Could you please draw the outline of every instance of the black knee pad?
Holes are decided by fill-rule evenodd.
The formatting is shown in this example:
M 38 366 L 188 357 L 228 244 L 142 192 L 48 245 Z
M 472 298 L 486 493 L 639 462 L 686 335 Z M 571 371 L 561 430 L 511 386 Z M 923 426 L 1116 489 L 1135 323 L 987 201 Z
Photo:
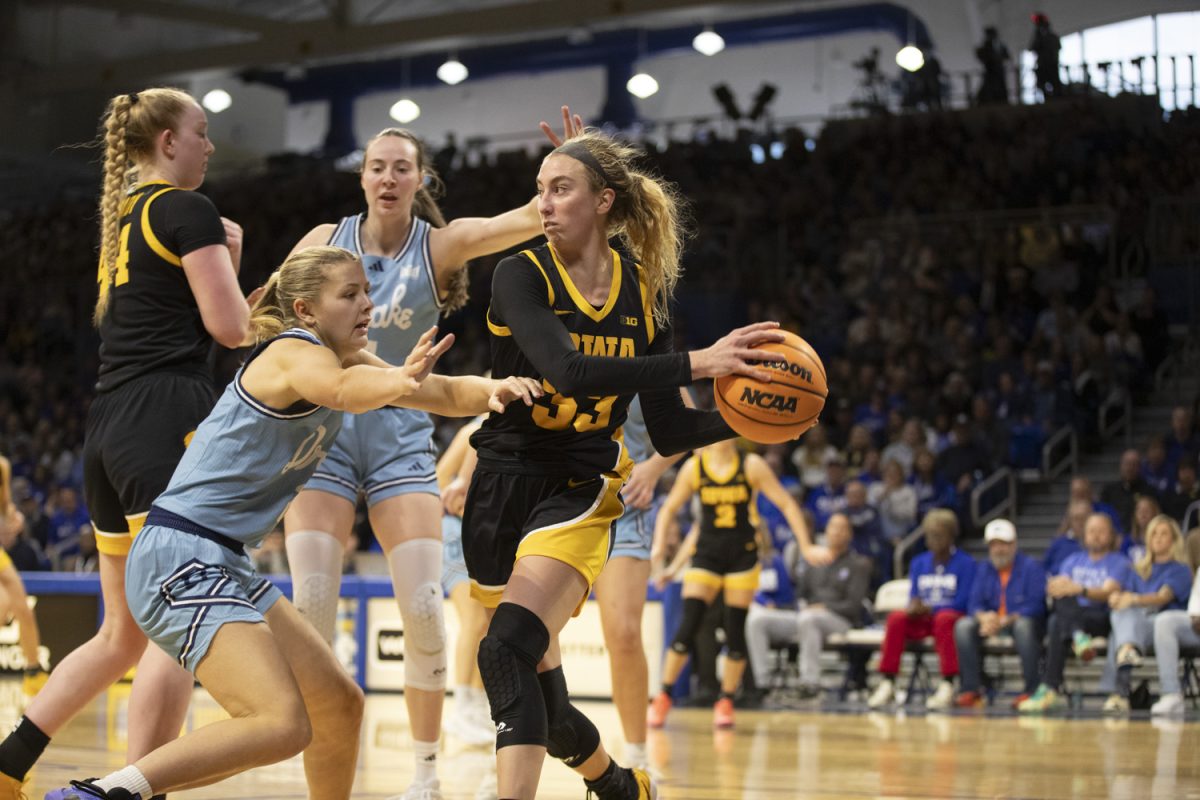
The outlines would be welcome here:
M 725 621 L 725 639 L 727 651 L 727 658 L 737 661 L 742 661 L 746 660 L 747 646 L 745 631 L 745 625 L 749 609 L 726 606 Z
M 568 767 L 575 768 L 583 764 L 600 746 L 600 736 L 594 724 L 570 703 L 562 666 L 539 674 L 538 678 L 546 706 L 548 723 L 547 750 L 549 755 L 564 762 Z
M 708 604 L 698 598 L 686 598 L 683 602 L 683 609 L 678 627 L 671 645 L 671 649 L 678 653 L 688 654 L 692 649 L 696 634 L 702 623 Z
M 545 626 L 535 614 L 514 603 L 501 603 L 489 626 L 487 635 L 480 642 L 477 660 L 491 710 L 491 716 L 497 727 L 497 749 L 512 745 L 533 744 L 545 747 L 547 732 L 546 707 L 537 677 L 536 667 L 549 646 L 549 635 Z

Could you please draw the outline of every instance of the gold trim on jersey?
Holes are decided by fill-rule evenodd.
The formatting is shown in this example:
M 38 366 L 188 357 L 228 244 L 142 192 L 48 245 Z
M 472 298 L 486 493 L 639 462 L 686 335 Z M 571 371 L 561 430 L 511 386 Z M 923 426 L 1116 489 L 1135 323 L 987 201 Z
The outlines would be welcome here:
M 739 453 L 736 455 L 727 475 L 719 478 L 712 468 L 707 457 L 709 453 L 702 451 L 700 455 L 701 468 L 711 481 L 720 484 L 725 484 L 732 480 L 737 474 L 743 460 Z
M 488 327 L 492 334 L 503 337 L 509 337 L 512 335 L 511 331 L 508 327 L 498 325 L 491 320 L 490 315 L 490 305 L 485 315 L 485 319 Z
M 760 581 L 761 565 L 756 563 L 752 569 L 739 572 L 720 574 L 700 568 L 690 567 L 685 571 L 683 578 L 683 584 L 698 584 L 717 589 L 752 591 L 758 590 Z
M 527 249 L 521 253 L 528 257 L 532 263 L 536 266 L 546 282 L 548 294 L 548 303 L 550 307 L 553 307 L 555 299 L 555 292 L 551 281 L 544 267 L 532 249 Z
M 159 257 L 177 267 L 182 266 L 181 258 L 168 250 L 159 240 L 154 233 L 150 224 L 149 214 L 150 206 L 155 199 L 169 191 L 173 191 L 177 187 L 168 187 L 155 192 L 148 198 L 142 208 L 141 219 L 141 231 L 146 242 L 149 246 Z
M 620 258 L 616 251 L 610 248 L 612 259 L 612 269 L 613 273 L 608 297 L 604 306 L 598 310 L 584 298 L 575 285 L 551 245 L 546 245 L 569 295 L 579 310 L 595 322 L 599 322 L 605 319 L 616 303 L 620 292 L 622 267 Z

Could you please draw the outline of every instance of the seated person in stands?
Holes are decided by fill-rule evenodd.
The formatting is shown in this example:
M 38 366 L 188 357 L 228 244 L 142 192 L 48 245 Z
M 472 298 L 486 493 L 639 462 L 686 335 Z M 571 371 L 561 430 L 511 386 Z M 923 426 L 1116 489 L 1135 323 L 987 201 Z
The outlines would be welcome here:
M 1094 512 L 1092 505 L 1088 501 L 1080 499 L 1071 499 L 1061 532 L 1052 540 L 1043 557 L 1042 565 L 1046 575 L 1056 575 L 1065 559 L 1072 554 L 1082 551 L 1083 547 L 1082 543 L 1087 520 Z
M 1132 524 L 1129 533 L 1121 538 L 1120 550 L 1132 563 L 1140 560 L 1145 551 L 1147 543 L 1146 535 L 1149 522 L 1161 513 L 1161 508 L 1156 497 L 1149 495 L 1142 495 L 1136 499 Z
M 1154 649 L 1161 695 L 1159 700 L 1151 707 L 1151 715 L 1182 715 L 1185 710 L 1185 703 L 1181 690 L 1179 674 L 1181 648 L 1200 649 L 1200 579 L 1194 577 L 1186 610 L 1162 610 L 1154 617 L 1153 634 Z
M 873 564 L 872 586 L 875 587 L 892 577 L 892 544 L 885 537 L 879 513 L 867 500 L 867 488 L 861 481 L 853 480 L 846 485 L 844 513 L 852 526 L 852 536 L 851 547 L 857 553 L 869 559 Z
M 1005 519 L 994 519 L 986 525 L 984 538 L 988 548 L 988 558 L 980 562 L 976 572 L 966 616 L 958 620 L 954 628 L 960 671 L 960 693 L 955 705 L 965 708 L 981 707 L 986 703 L 980 692 L 982 639 L 1003 634 L 1011 635 L 1020 659 L 1024 684 L 1023 691 L 1014 702 L 1014 706 L 1034 692 L 1039 680 L 1038 670 L 1045 624 L 1045 601 L 1046 579 L 1044 570 L 1036 560 L 1018 551 L 1015 525 Z
M 824 483 L 809 490 L 804 501 L 804 507 L 813 513 L 817 530 L 824 530 L 831 515 L 844 510 L 846 503 L 846 463 L 844 457 L 835 451 L 825 459 L 826 478 Z
M 1183 525 L 1188 507 L 1192 504 L 1200 500 L 1200 484 L 1197 480 L 1197 463 L 1195 454 L 1188 454 L 1180 460 L 1176 468 L 1176 481 L 1171 491 L 1164 495 L 1161 499 L 1163 513 L 1167 514 Z
M 1145 552 L 1132 568 L 1127 585 L 1109 597 L 1112 634 L 1109 644 L 1107 677 L 1116 672 L 1115 688 L 1110 679 L 1103 682 L 1102 690 L 1113 690 L 1104 705 L 1104 712 L 1128 712 L 1132 669 L 1141 664 L 1143 656 L 1153 641 L 1155 617 L 1162 611 L 1183 610 L 1192 586 L 1192 570 L 1186 560 L 1182 532 L 1177 522 L 1165 515 L 1158 515 L 1148 524 Z
M 921 449 L 915 457 L 911 483 L 918 498 L 918 515 L 923 515 L 936 508 L 951 508 L 957 505 L 957 497 L 954 487 L 935 470 L 935 455 L 929 449 Z
M 1079 500 L 1086 501 L 1094 512 L 1107 514 L 1112 520 L 1117 531 L 1123 534 L 1125 530 L 1116 509 L 1107 503 L 1096 499 L 1090 479 L 1084 476 L 1076 476 L 1071 479 L 1069 493 L 1068 510 L 1072 501 Z M 1064 528 L 1067 523 L 1064 517 Z
M 1076 657 L 1088 662 L 1096 655 L 1091 636 L 1106 635 L 1110 629 L 1108 602 L 1110 596 L 1127 583 L 1130 569 L 1129 560 L 1116 551 L 1116 535 L 1108 515 L 1092 513 L 1085 522 L 1084 550 L 1067 557 L 1062 564 L 1058 573 L 1047 581 L 1047 593 L 1054 603 L 1048 625 L 1046 661 L 1041 682 L 1033 695 L 1018 705 L 1018 711 L 1025 713 L 1040 713 L 1064 708 L 1068 702 L 1061 694 L 1067 646 L 1070 642 Z
M 976 566 L 972 558 L 955 547 L 959 527 L 956 515 L 948 509 L 936 509 L 926 514 L 922 522 L 927 550 L 914 558 L 910 567 L 910 602 L 907 609 L 893 612 L 888 616 L 880 663 L 881 682 L 867 702 L 870 708 L 879 708 L 891 702 L 895 695 L 894 683 L 907 642 L 933 635 L 943 678 L 936 692 L 927 699 L 926 706 L 931 709 L 948 708 L 954 700 L 954 679 L 959 673 L 957 652 L 954 639 L 954 624 L 966 613 Z
M 835 633 L 842 633 L 862 623 L 863 605 L 871 575 L 871 563 L 851 549 L 852 529 L 848 518 L 841 512 L 831 517 L 825 532 L 825 544 L 833 560 L 828 565 L 808 568 L 797 576 L 796 596 L 800 601 L 800 608 L 770 607 L 757 601 L 751 608 L 745 625 L 750 660 L 757 686 L 766 687 L 769 680 L 769 648 L 799 643 L 800 693 L 805 699 L 820 695 L 820 655 L 825 638 Z

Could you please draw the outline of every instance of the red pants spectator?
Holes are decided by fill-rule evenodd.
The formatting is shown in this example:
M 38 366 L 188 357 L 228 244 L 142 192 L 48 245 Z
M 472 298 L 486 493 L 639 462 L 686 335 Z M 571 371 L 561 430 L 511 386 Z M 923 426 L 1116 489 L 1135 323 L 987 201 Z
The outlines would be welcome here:
M 899 671 L 901 658 L 907 642 L 921 639 L 933 635 L 943 677 L 952 677 L 958 674 L 958 659 L 954 636 L 954 627 L 957 620 L 963 616 L 959 611 L 952 609 L 941 609 L 932 614 L 910 615 L 904 610 L 891 612 L 887 618 L 885 635 L 881 649 L 880 673 L 886 676 L 896 676 Z

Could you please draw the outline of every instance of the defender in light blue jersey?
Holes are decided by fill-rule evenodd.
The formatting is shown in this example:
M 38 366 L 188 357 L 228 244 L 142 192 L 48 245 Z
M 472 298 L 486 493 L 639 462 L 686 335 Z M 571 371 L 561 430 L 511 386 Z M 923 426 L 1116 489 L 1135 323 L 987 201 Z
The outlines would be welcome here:
M 343 248 L 317 247 L 292 255 L 271 278 L 250 319 L 260 343 L 199 429 L 164 492 L 156 499 L 128 557 L 125 579 L 131 616 L 151 640 L 189 670 L 233 718 L 193 732 L 99 781 L 78 781 L 47 796 L 56 799 L 147 800 L 154 795 L 210 784 L 253 766 L 272 763 L 304 751 L 309 797 L 349 798 L 356 769 L 363 695 L 312 628 L 270 583 L 256 573 L 243 547 L 260 542 L 275 526 L 289 503 L 316 469 L 338 433 L 344 412 L 359 412 L 399 403 L 446 415 L 475 415 L 488 408 L 500 412 L 517 397 L 531 403 L 541 390 L 529 379 L 448 378 L 429 375 L 435 361 L 454 341 L 451 335 L 435 346 L 436 328 L 427 329 L 402 367 L 393 367 L 364 350 L 371 304 L 362 263 Z
M 365 494 L 371 525 L 387 557 L 404 628 L 405 697 L 414 741 L 415 775 L 409 794 L 435 800 L 441 796 L 435 769 L 446 678 L 445 630 L 439 584 L 442 569 L 441 520 L 431 422 L 426 414 L 408 409 L 385 409 L 347 419 L 325 462 L 292 505 L 285 518 L 286 545 L 295 589 L 295 603 L 328 643 L 333 639 L 343 551 L 352 529 L 357 495 Z M 460 308 L 466 301 L 466 261 L 509 248 L 542 233 L 534 202 L 492 218 L 458 219 L 446 224 L 430 190 L 440 185 L 420 140 L 408 131 L 389 127 L 366 143 L 360 177 L 368 211 L 314 228 L 293 249 L 334 243 L 361 256 L 371 283 L 372 308 L 368 347 L 379 357 L 394 362 L 409 351 L 420 332 L 436 322 L 439 314 Z

